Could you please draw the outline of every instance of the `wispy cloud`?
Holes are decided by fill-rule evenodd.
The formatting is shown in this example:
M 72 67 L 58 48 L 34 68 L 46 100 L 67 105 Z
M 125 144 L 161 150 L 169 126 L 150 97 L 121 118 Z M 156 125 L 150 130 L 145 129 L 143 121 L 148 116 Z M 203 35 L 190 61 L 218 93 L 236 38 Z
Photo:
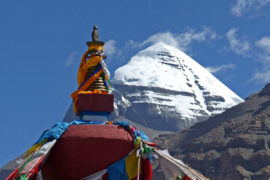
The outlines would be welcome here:
M 269 70 L 267 71 L 266 69 L 262 71 L 258 71 L 257 69 L 257 71 L 253 76 L 251 80 L 252 81 L 258 81 L 264 83 L 269 83 L 270 81 L 270 72 Z
M 177 39 L 177 35 L 170 32 L 159 32 L 161 33 L 157 33 L 152 35 L 147 39 L 140 44 L 142 46 L 149 44 L 154 44 L 158 42 L 163 42 L 170 45 L 177 47 L 179 47 L 179 44 Z
M 76 51 L 72 51 L 67 58 L 65 62 L 65 66 L 68 67 L 72 65 L 72 63 L 73 65 L 76 59 L 76 57 L 79 53 L 79 52 L 75 50 Z
M 231 50 L 240 55 L 248 56 L 247 55 L 246 53 L 250 50 L 250 46 L 251 46 L 249 42 L 248 41 L 243 39 L 238 39 L 236 36 L 236 32 L 239 30 L 235 28 L 230 29 L 227 33 L 226 36 L 229 42 L 230 48 Z
M 264 82 L 262 83 L 270 82 L 270 70 L 269 72 L 270 66 L 270 37 L 263 37 L 255 43 L 255 45 L 263 50 L 263 51 L 258 57 L 258 59 L 262 62 L 263 66 L 263 68 L 259 70 L 257 69 L 256 71 L 251 79 L 251 81 L 255 81 Z
M 114 40 L 110 40 L 106 42 L 105 41 L 104 50 L 105 54 L 109 56 L 113 56 L 116 52 L 116 41 Z
M 238 17 L 242 16 L 244 13 L 254 11 L 260 12 L 258 11 L 260 10 L 270 2 L 270 0 L 237 0 L 234 6 L 232 7 L 231 12 L 234 15 Z
M 235 67 L 235 65 L 233 64 L 225 64 L 227 65 L 223 65 L 212 67 L 206 67 L 206 68 L 210 73 L 215 74 L 219 72 L 229 70 L 230 69 L 234 69 Z
M 270 36 L 266 37 L 264 37 L 260 39 L 260 40 L 255 43 L 256 45 L 257 46 L 261 48 L 265 51 L 266 54 L 270 55 Z
M 179 34 L 179 36 L 177 37 L 180 47 L 182 47 L 184 49 L 188 49 L 193 41 L 202 42 L 213 40 L 217 38 L 217 33 L 210 28 L 206 27 L 202 29 L 204 30 L 200 32 L 196 32 L 192 29 L 184 33 Z
M 146 45 L 153 44 L 158 42 L 162 42 L 167 44 L 178 48 L 184 51 L 188 50 L 193 42 L 201 42 L 213 40 L 217 38 L 217 33 L 210 28 L 208 27 L 204 27 L 202 31 L 196 31 L 193 29 L 189 29 L 185 32 L 181 33 L 163 32 L 157 33 L 152 35 L 142 42 L 136 42 L 132 40 L 128 41 L 127 44 L 136 48 L 138 48 L 142 47 Z

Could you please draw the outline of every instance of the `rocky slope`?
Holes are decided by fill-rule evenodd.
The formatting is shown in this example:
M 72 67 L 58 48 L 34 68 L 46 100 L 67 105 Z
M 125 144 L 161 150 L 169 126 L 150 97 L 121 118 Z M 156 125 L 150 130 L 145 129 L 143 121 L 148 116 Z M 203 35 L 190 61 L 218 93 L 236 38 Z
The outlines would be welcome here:
M 243 100 L 234 93 L 194 60 L 178 49 L 163 43 L 157 43 L 133 56 L 127 64 L 117 69 L 112 80 L 113 92 L 115 94 L 116 116 L 120 116 L 142 125 L 148 127 L 158 130 L 175 131 L 182 130 L 198 122 L 206 119 L 212 115 L 218 114 L 231 107 L 243 101 Z
M 270 178 L 270 107 L 270 84 L 267 84 L 262 91 L 247 98 L 245 102 L 227 110 L 221 114 L 211 118 L 204 122 L 198 123 L 187 130 L 173 135 L 163 135 L 156 139 L 161 148 L 168 148 L 171 154 L 187 163 L 197 170 L 200 170 L 203 174 L 211 179 L 220 180 L 242 179 L 265 180 Z

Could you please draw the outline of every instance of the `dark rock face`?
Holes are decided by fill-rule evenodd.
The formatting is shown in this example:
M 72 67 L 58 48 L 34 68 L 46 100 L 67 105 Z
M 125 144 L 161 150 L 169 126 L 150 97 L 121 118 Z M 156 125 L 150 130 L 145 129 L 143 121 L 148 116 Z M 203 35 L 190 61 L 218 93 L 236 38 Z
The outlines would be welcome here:
M 259 94 L 259 96 L 270 96 L 270 83 L 269 83 L 267 84 L 266 84 L 264 88 Z
M 246 102 L 240 104 L 230 109 L 219 115 L 210 118 L 204 122 L 198 123 L 189 129 L 173 135 L 161 135 L 156 140 L 161 148 L 168 148 L 171 154 L 177 158 L 181 159 L 192 167 L 211 179 L 220 180 L 243 179 L 262 180 L 270 178 L 270 92 L 270 84 L 267 84 L 264 89 L 248 98 Z

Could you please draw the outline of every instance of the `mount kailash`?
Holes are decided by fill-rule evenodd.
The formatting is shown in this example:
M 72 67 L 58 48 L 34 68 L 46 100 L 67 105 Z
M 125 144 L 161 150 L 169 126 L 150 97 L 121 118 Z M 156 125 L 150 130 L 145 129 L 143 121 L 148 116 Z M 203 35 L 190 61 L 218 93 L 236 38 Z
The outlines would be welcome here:
M 217 79 L 203 67 L 190 57 L 178 49 L 163 43 L 159 42 L 141 51 L 131 58 L 129 62 L 115 71 L 112 81 L 113 93 L 115 96 L 115 111 L 114 118 L 123 117 L 137 124 L 157 130 L 168 131 L 177 131 L 185 129 L 198 122 L 205 120 L 210 116 L 216 115 L 237 104 L 244 101 Z

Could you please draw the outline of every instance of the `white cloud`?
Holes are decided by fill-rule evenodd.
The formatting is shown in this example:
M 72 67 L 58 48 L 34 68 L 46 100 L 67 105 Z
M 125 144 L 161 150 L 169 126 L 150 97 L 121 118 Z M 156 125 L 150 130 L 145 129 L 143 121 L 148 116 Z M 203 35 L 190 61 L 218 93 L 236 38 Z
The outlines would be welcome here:
M 188 48 L 191 45 L 192 41 L 202 42 L 204 41 L 213 40 L 217 38 L 217 36 L 216 32 L 211 29 L 206 27 L 206 28 L 202 29 L 204 30 L 200 32 L 196 32 L 193 30 L 192 29 L 184 33 L 179 34 L 177 37 L 179 44 L 179 46 L 183 48 L 184 49 Z
M 235 65 L 233 64 L 227 64 L 225 65 L 218 66 L 212 67 L 206 67 L 206 68 L 209 72 L 213 74 L 217 73 L 221 71 L 224 71 L 230 69 L 234 69 L 235 67 Z
M 139 42 L 132 40 L 128 40 L 125 44 L 124 48 L 138 48 L 142 47 L 142 43 L 140 42 Z
M 270 2 L 270 0 L 237 0 L 235 5 L 233 6 L 231 10 L 232 14 L 238 17 L 242 16 L 244 14 L 242 13 L 253 11 L 259 11 L 261 9 Z
M 186 32 L 182 33 L 161 32 L 152 35 L 142 42 L 136 42 L 132 40 L 128 41 L 127 45 L 137 48 L 139 48 L 145 45 L 150 44 L 154 44 L 158 42 L 162 42 L 167 44 L 181 49 L 185 51 L 189 48 L 190 48 L 191 43 L 195 41 L 200 42 L 212 40 L 217 38 L 217 35 L 215 31 L 208 27 L 204 27 L 202 31 L 198 32 L 197 32 L 193 29 L 188 29 Z
M 250 43 L 246 40 L 241 40 L 236 38 L 236 33 L 238 30 L 234 28 L 233 28 L 229 30 L 226 35 L 230 45 L 230 49 L 236 53 L 240 55 L 248 55 L 246 54 L 250 49 Z
M 111 56 L 115 54 L 116 50 L 116 45 L 115 47 L 116 41 L 114 40 L 110 40 L 106 42 L 105 41 L 104 49 L 104 53 L 109 56 Z
M 270 37 L 263 37 L 263 38 L 255 43 L 258 47 L 262 48 L 266 53 L 270 55 Z
M 253 76 L 251 80 L 252 81 L 259 81 L 265 83 L 269 83 L 270 81 L 270 73 L 269 68 L 267 71 L 266 69 L 264 70 L 259 72 L 257 71 Z
M 269 37 L 264 37 L 259 40 L 255 43 L 255 45 L 263 50 L 263 54 L 262 52 L 258 57 L 258 59 L 262 62 L 263 66 L 263 68 L 259 70 L 257 69 L 252 78 L 251 77 L 251 81 L 261 82 L 265 83 L 270 82 L 270 70 L 269 72 L 270 66 L 270 37 L 268 36 Z
M 68 57 L 67 58 L 65 62 L 66 67 L 68 67 L 72 65 L 72 63 L 73 65 L 76 59 L 76 57 L 79 52 L 77 51 L 72 51 Z
M 179 46 L 179 44 L 177 40 L 177 35 L 175 35 L 170 32 L 165 32 L 163 33 L 157 33 L 153 35 L 152 35 L 146 40 L 141 43 L 141 46 L 148 44 L 154 44 L 158 42 L 163 42 L 170 45 L 177 47 Z

